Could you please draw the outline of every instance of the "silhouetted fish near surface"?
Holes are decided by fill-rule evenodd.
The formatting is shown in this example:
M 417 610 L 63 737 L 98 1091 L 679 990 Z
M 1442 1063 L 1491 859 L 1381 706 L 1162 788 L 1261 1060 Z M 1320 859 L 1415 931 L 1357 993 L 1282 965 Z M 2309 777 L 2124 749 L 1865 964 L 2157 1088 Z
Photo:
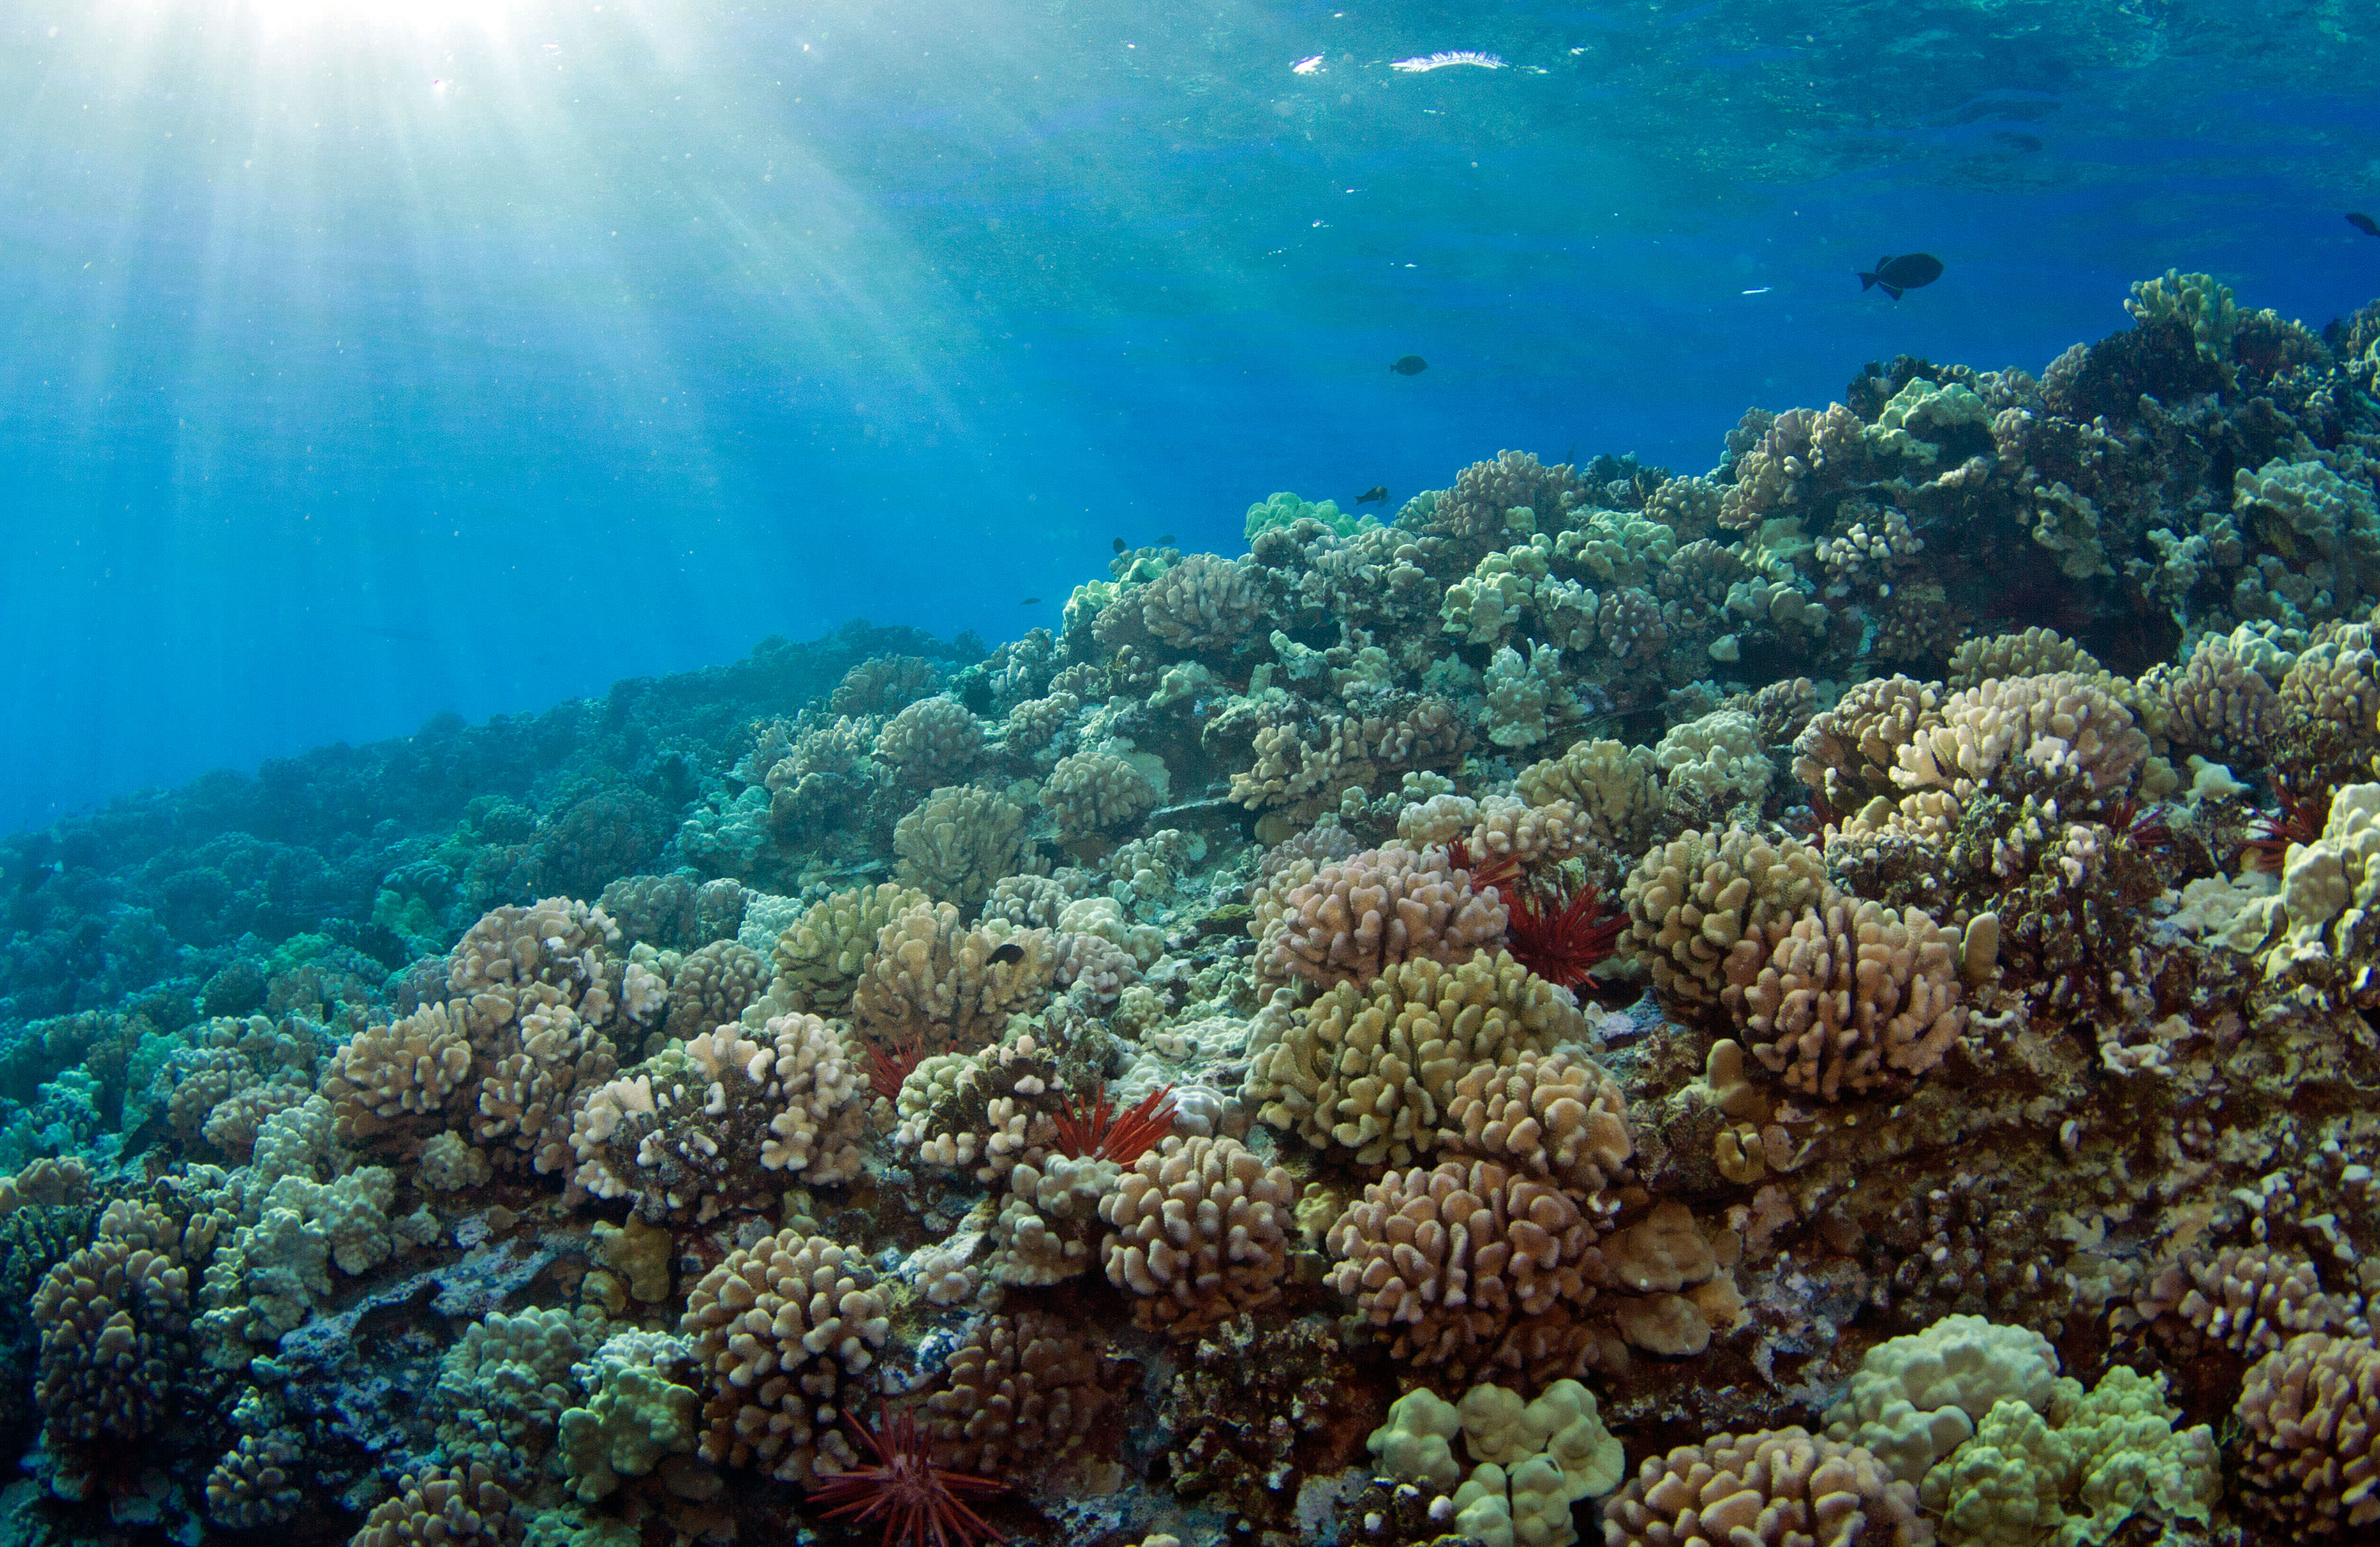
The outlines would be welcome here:
M 1127 550 L 1127 545 L 1122 538 L 1116 538 L 1112 540 L 1112 551 L 1118 554 L 1123 554 Z
M 1388 492 L 1384 486 L 1375 486 L 1357 497 L 1356 504 L 1386 502 Z
M 1427 361 L 1415 354 L 1399 358 L 1389 367 L 1393 372 L 1408 376 L 1416 374 L 1427 369 Z
M 2366 235 L 2380 237 L 2380 223 L 2376 223 L 2372 215 L 2361 213 L 2350 213 L 2345 217 L 2349 223 Z
M 1020 605 L 1030 606 L 1040 604 L 1042 599 L 1037 596 L 1024 599 Z
M 1945 266 L 1937 258 L 1926 253 L 1913 253 L 1895 257 L 1889 256 L 1880 259 L 1875 272 L 1859 272 L 1863 292 L 1872 286 L 1881 287 L 1897 301 L 1905 290 L 1931 284 L 1942 274 Z
M 1012 942 L 999 946 L 989 955 L 988 961 L 994 964 L 1013 964 L 1022 959 L 1025 951 L 1021 945 Z

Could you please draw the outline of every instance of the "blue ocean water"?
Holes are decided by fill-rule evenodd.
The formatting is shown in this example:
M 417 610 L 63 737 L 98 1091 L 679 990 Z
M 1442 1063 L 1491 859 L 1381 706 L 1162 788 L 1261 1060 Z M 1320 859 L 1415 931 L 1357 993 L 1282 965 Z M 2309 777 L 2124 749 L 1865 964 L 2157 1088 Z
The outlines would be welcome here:
M 2058 4 L 1123 6 L 1077 3 L 666 6 L 312 0 L 101 0 L 13 7 L 2 28 L 0 433 L 9 540 L 0 580 L 0 825 L 36 823 L 127 790 L 317 745 L 405 733 L 432 713 L 516 712 L 865 618 L 1005 639 L 1043 622 L 1117 537 L 1229 549 L 1245 505 L 1281 488 L 1342 500 L 1378 484 L 1400 499 L 1500 448 L 1618 455 L 1699 472 L 1744 406 L 1823 405 L 1861 362 L 1907 354 L 2038 371 L 2065 346 L 2118 329 L 2127 285 L 2179 265 L 2317 328 L 2374 293 L 2380 247 L 2340 219 L 2380 187 L 2380 101 L 2360 82 L 2376 23 L 2360 6 Z M 1938 253 L 1948 277 L 1895 305 L 1852 274 L 1906 249 Z M 1392 63 L 1452 49 L 1492 52 L 1504 65 L 1399 72 Z

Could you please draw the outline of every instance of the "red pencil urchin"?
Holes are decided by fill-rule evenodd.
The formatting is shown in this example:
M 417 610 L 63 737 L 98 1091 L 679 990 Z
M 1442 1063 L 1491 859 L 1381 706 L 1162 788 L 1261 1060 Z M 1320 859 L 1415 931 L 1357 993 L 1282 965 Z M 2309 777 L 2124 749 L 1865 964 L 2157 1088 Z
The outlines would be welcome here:
M 871 1042 L 868 1049 L 868 1069 L 871 1087 L 876 1094 L 889 1100 L 896 1099 L 908 1074 L 913 1072 L 922 1056 L 922 1047 L 918 1037 L 912 1037 L 889 1048 Z
M 2313 794 L 2301 796 L 2291 790 L 2285 780 L 2276 779 L 2276 790 L 2281 811 L 2279 815 L 2261 814 L 2254 819 L 2259 834 L 2244 841 L 2241 858 L 2248 868 L 2276 872 L 2282 870 L 2289 847 L 2299 844 L 2310 845 L 2320 837 L 2327 817 L 2331 791 L 2326 787 L 2318 788 Z
M 1006 1491 L 1007 1483 L 934 1467 L 929 1438 L 919 1431 L 914 1413 L 905 1408 L 881 1416 L 874 1428 L 853 1431 L 877 1460 L 817 1481 L 808 1495 L 811 1504 L 825 1505 L 824 1516 L 857 1524 L 880 1518 L 883 1522 L 882 1547 L 967 1547 L 984 1541 L 1005 1542 L 1006 1539 L 967 1505 L 966 1498 L 986 1498 Z
M 1612 955 L 1618 936 L 1627 922 L 1624 914 L 1604 906 L 1597 888 L 1590 884 L 1548 899 L 1524 884 L 1511 889 L 1506 947 L 1513 957 L 1539 977 L 1565 988 L 1576 989 L 1593 976 L 1595 968 Z
M 1172 1131 L 1172 1086 L 1160 1087 L 1124 1113 L 1116 1114 L 1102 1086 L 1094 1085 L 1087 1100 L 1070 1091 L 1062 1097 L 1054 1118 L 1058 1130 L 1057 1148 L 1074 1159 L 1108 1159 L 1128 1167 Z
M 1482 846 L 1475 847 L 1466 842 L 1455 845 L 1452 853 L 1452 860 L 1467 872 L 1471 890 L 1475 894 L 1494 887 L 1501 897 L 1509 897 L 1521 888 L 1520 860 L 1511 853 L 1496 854 Z

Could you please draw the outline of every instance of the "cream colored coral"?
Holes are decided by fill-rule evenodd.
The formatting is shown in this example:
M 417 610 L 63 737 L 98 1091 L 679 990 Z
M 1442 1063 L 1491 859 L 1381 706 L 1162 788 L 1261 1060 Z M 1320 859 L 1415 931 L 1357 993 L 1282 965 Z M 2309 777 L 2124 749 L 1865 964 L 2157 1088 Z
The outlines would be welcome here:
M 11 1175 L 0 1176 L 0 1217 L 24 1207 L 52 1208 L 83 1200 L 89 1194 L 91 1180 L 88 1165 L 78 1156 L 60 1159 L 46 1157 L 33 1159 Z
M 997 1250 L 988 1270 L 999 1283 L 1043 1286 L 1087 1272 L 1098 1254 L 1098 1225 L 1117 1188 L 1123 1168 L 1114 1161 L 1038 1152 L 1038 1145 L 1008 1167 L 1008 1191 L 990 1233 Z
M 1425 1484 L 1442 1497 L 1432 1510 L 1434 1518 L 1451 1515 L 1455 1531 L 1486 1542 L 1531 1547 L 1567 1547 L 1576 1541 L 1571 1508 L 1578 1500 L 1609 1492 L 1619 1484 L 1624 1469 L 1623 1447 L 1602 1427 L 1595 1397 L 1573 1379 L 1558 1380 L 1533 1402 L 1506 1387 L 1485 1383 L 1473 1386 L 1457 1404 L 1448 1404 L 1425 1388 L 1409 1392 L 1391 1406 L 1387 1420 L 1366 1442 L 1382 1475 L 1401 1481 Z M 1458 1432 L 1475 1467 L 1466 1479 L 1451 1450 Z
M 1624 882 L 1621 894 L 1630 922 L 1621 944 L 1647 964 L 1656 987 L 1670 1004 L 1689 1009 L 1715 1005 L 1727 981 L 1726 963 L 1737 945 L 1819 900 L 1826 891 L 1826 861 L 1817 850 L 1795 839 L 1742 827 L 1709 836 L 1694 829 L 1651 849 Z
M 1913 906 L 1897 915 L 1882 904 L 1830 895 L 1823 906 L 1805 907 L 1790 926 L 1772 920 L 1758 936 L 1748 932 L 1729 953 L 1722 1001 L 1736 1019 L 1746 1050 L 1790 1090 L 1825 1102 L 1876 1090 L 1900 1089 L 1938 1064 L 1964 1029 L 1966 1016 L 1958 973 L 1959 940 Z
M 1462 1434 L 1463 1424 L 1459 1408 L 1425 1387 L 1416 1387 L 1391 1403 L 1385 1422 L 1367 1436 L 1366 1446 L 1382 1474 L 1401 1480 L 1428 1484 L 1439 1493 L 1451 1492 L 1463 1476 L 1462 1465 L 1453 1457 L 1452 1443 Z
M 1441 791 L 1403 806 L 1398 813 L 1398 840 L 1416 849 L 1462 844 L 1478 822 L 1480 804 L 1476 799 Z
M 1585 1025 L 1573 1000 L 1501 952 L 1478 952 L 1457 965 L 1425 959 L 1400 963 L 1364 986 L 1344 981 L 1308 1005 L 1269 1017 L 1251 1037 L 1251 1060 L 1244 1095 L 1274 1127 L 1294 1130 L 1311 1145 L 1349 1153 L 1362 1164 L 1409 1164 L 1435 1148 L 1466 1074 L 1517 1065 L 1524 1055 L 1585 1038 Z M 1488 1086 L 1476 1093 L 1484 1143 L 1489 1120 L 1484 1113 Z
M 1672 1358 L 1703 1353 L 1715 1332 L 1731 1330 L 1740 1321 L 1743 1304 L 1728 1272 L 1742 1256 L 1742 1240 L 1735 1232 L 1722 1228 L 1706 1231 L 1682 1202 L 1663 1199 L 1642 1219 L 1604 1237 L 1596 1249 L 1589 1274 L 1598 1286 L 1617 1293 L 1612 1304 L 1612 1319 L 1629 1344 Z
M 1724 1434 L 1643 1460 L 1635 1476 L 1604 1505 L 1606 1547 L 1689 1547 L 1711 1541 L 1750 1547 L 1927 1547 L 1934 1537 L 1917 1511 L 1914 1488 L 1895 1479 L 1868 1452 L 1811 1436 L 1799 1427 L 1742 1436 Z
M 1883 408 L 1876 422 L 1863 431 L 1862 438 L 1877 456 L 1899 456 L 1929 467 L 1940 461 L 1947 433 L 1961 426 L 1989 427 L 1993 417 L 1991 408 L 1969 388 L 1958 383 L 1940 384 L 1920 377 L 1910 380 Z
M 840 1032 L 813 1015 L 791 1014 L 770 1018 L 754 1040 L 725 1025 L 598 1089 L 574 1119 L 571 1139 L 577 1184 L 598 1197 L 634 1196 L 650 1220 L 696 1212 L 706 1220 L 724 1208 L 759 1201 L 795 1175 L 811 1185 L 844 1181 L 857 1174 L 863 1107 L 856 1099 L 864 1081 L 857 1056 Z
M 1087 750 L 1061 759 L 1048 778 L 1040 796 L 1041 805 L 1053 821 L 1062 840 L 1072 841 L 1132 822 L 1160 803 L 1163 794 L 1139 765 L 1111 751 Z
M 2153 731 L 2178 748 L 2256 752 L 2278 728 L 2282 717 L 2281 700 L 2276 688 L 2259 673 L 2233 654 L 2226 639 L 2212 637 L 2202 640 L 2180 673 L 2160 664 L 2141 677 L 2135 695 Z
M 1293 725 L 1275 725 L 1257 731 L 1254 738 L 1255 766 L 1232 775 L 1230 797 L 1255 810 L 1271 806 L 1301 807 L 1319 798 L 1334 798 L 1348 786 L 1370 787 L 1398 771 L 1449 767 L 1458 761 L 1468 740 L 1462 715 L 1443 700 L 1423 699 L 1400 713 L 1329 718 L 1311 735 Z
M 1026 827 L 1026 808 L 997 794 L 969 786 L 939 787 L 896 823 L 893 839 L 897 881 L 970 913 L 979 907 L 1000 879 L 1041 869 Z
M 2067 672 L 2096 679 L 2106 676 L 2100 663 L 2083 648 L 2049 628 L 2033 626 L 2019 633 L 1966 639 L 1951 652 L 1946 672 L 1946 685 L 1952 693 L 1974 688 L 1987 680 Z
M 641 1330 L 613 1334 L 571 1372 L 586 1395 L 585 1405 L 563 1410 L 557 1423 L 557 1446 L 571 1490 L 579 1499 L 590 1502 L 610 1495 L 625 1479 L 648 1475 L 668 1456 L 691 1453 L 699 1423 L 701 1397 L 692 1385 L 700 1379 L 691 1346 L 683 1338 Z
M 1135 1320 L 1176 1339 L 1196 1335 L 1224 1320 L 1275 1301 L 1288 1266 L 1287 1227 L 1297 1194 L 1288 1172 L 1265 1162 L 1232 1138 L 1173 1137 L 1139 1158 L 1100 1205 L 1100 1213 L 1116 1230 L 1102 1247 L 1109 1280 L 1132 1293 Z
M 1514 629 L 1530 606 L 1539 587 L 1549 582 L 1548 556 L 1552 548 L 1549 541 L 1521 543 L 1509 550 L 1490 553 L 1479 560 L 1471 576 L 1449 587 L 1439 605 L 1443 631 L 1472 644 L 1500 645 Z
M 321 1089 L 333 1103 L 338 1137 L 349 1142 L 368 1142 L 385 1135 L 399 1136 L 443 1127 L 446 1105 L 472 1073 L 474 1055 L 468 1029 L 444 1003 L 428 1005 L 387 1028 L 365 1028 L 334 1053 Z
M 1101 1386 L 1101 1361 L 1082 1334 L 1059 1316 L 1028 1310 L 986 1317 L 962 1341 L 945 1364 L 946 1387 L 927 1398 L 925 1424 L 937 1467 L 996 1475 L 1014 1466 L 1039 1469 L 1063 1461 L 1087 1443 L 1096 1426 L 1114 1409 L 1114 1398 Z
M 965 706 L 949 698 L 927 698 L 909 705 L 886 722 L 875 743 L 875 756 L 892 770 L 898 781 L 917 788 L 933 786 L 954 774 L 964 775 L 981 755 L 983 737 L 980 726 Z
M 1020 1164 L 1040 1166 L 1057 1135 L 1052 1116 L 1061 1090 L 1054 1061 L 1029 1031 L 1016 1033 L 997 1045 L 968 1054 L 928 1055 L 905 1078 L 895 1100 L 894 1146 L 925 1164 L 950 1169 L 972 1167 L 978 1179 L 990 1184 L 1012 1184 L 1011 1172 Z
M 480 1080 L 476 1115 L 469 1127 L 474 1141 L 501 1159 L 508 1153 L 528 1157 L 540 1174 L 561 1170 L 570 1164 L 569 1138 L 573 1113 L 618 1066 L 610 1041 L 568 1004 L 540 1004 L 525 1012 L 487 1050 L 493 1055 Z
M 1757 806 L 1766 795 L 1775 772 L 1761 746 L 1757 725 L 1750 714 L 1732 710 L 1719 710 L 1669 730 L 1654 751 L 1655 761 L 1661 771 L 1667 809 L 1677 814 L 1722 812 L 1739 805 Z
M 2125 1322 L 2152 1326 L 2192 1353 L 2211 1343 L 2243 1355 L 2260 1355 L 2279 1347 L 2288 1338 L 2302 1333 L 2361 1330 L 2359 1296 L 2324 1294 L 2313 1263 L 2301 1254 L 2265 1244 L 2224 1247 L 2210 1257 L 2192 1253 L 2162 1265 L 2147 1282 Z
M 208 1516 L 217 1523 L 244 1530 L 277 1524 L 292 1517 L 304 1497 L 297 1482 L 303 1448 L 295 1433 L 278 1429 L 263 1435 L 243 1434 L 233 1450 L 225 1454 L 209 1474 L 205 1485 Z
M 1859 683 L 1844 692 L 1835 705 L 1815 715 L 1795 739 L 1795 776 L 1837 814 L 1848 813 L 1876 795 L 1897 792 L 1890 772 L 1897 764 L 1900 751 L 1921 732 L 1940 724 L 1940 688 L 1899 676 Z
M 1392 1358 L 1417 1365 L 1469 1370 L 1484 1364 L 1524 1362 L 1525 1319 L 1582 1309 L 1595 1295 L 1584 1268 L 1596 1234 L 1575 1201 L 1553 1184 L 1520 1175 L 1492 1163 L 1449 1161 L 1430 1170 L 1390 1171 L 1347 1206 L 1329 1233 L 1330 1250 L 1339 1260 L 1329 1279 L 1374 1327 L 1393 1330 Z
M 449 956 L 449 986 L 455 994 L 475 1001 L 483 994 L 497 994 L 516 1005 L 533 984 L 561 989 L 575 1002 L 601 986 L 604 977 L 601 950 L 618 942 L 618 931 L 602 910 L 573 899 L 552 896 L 526 907 L 501 907 L 487 913 L 468 931 Z M 604 1019 L 605 1007 L 579 1005 L 589 1020 Z M 469 1017 L 476 1026 L 484 1017 L 476 1003 Z
M 756 951 L 732 939 L 707 944 L 680 956 L 657 956 L 658 965 L 665 967 L 672 958 L 677 963 L 666 984 L 667 1010 L 661 1023 L 660 1041 L 683 1040 L 736 1021 L 763 991 L 770 973 L 769 965 Z M 638 982 L 639 965 L 632 960 L 627 968 L 624 999 Z M 632 1001 L 629 1013 L 638 1019 L 648 1019 L 650 1016 L 638 1017 Z M 650 948 L 638 946 L 639 954 Z
M 1938 725 L 1918 730 L 1897 752 L 1891 779 L 1904 790 L 1943 787 L 1962 798 L 1991 783 L 2004 761 L 2012 758 L 2049 776 L 2082 775 L 2095 793 L 2105 794 L 2126 786 L 2150 749 L 2146 737 L 2133 725 L 2131 711 L 2107 688 L 2074 673 L 2059 673 L 2038 676 L 1995 679 L 1944 700 Z
M 2285 1528 L 2328 1539 L 2345 1530 L 2357 1541 L 2380 1518 L 2380 1349 L 2366 1338 L 2342 1339 L 2308 1333 L 2266 1355 L 2250 1370 L 2234 1414 L 2243 1428 L 2241 1473 L 2247 1506 Z
M 2362 960 L 2365 924 L 2380 896 L 2380 784 L 2345 785 L 2333 792 L 2323 832 L 2313 844 L 2291 844 L 2285 857 L 2279 890 L 2246 902 L 2217 938 L 2236 950 L 2262 953 L 2265 974 L 2277 975 L 2301 963 L 2336 963 L 2355 968 L 2354 989 L 2367 987 L 2374 968 Z
M 912 906 L 887 921 L 856 986 L 851 1007 L 853 1021 L 864 1038 L 884 1046 L 915 1046 L 931 1053 L 982 1046 L 997 1039 L 1012 1014 L 1035 1012 L 1048 1000 L 1054 969 L 1055 942 L 1049 930 L 1021 930 L 1000 920 L 967 928 L 955 908 L 946 904 Z
M 841 1388 L 870 1367 L 890 1333 L 885 1306 L 864 1256 L 827 1239 L 787 1229 L 749 1248 L 734 1250 L 693 1286 L 681 1324 L 711 1383 L 698 1449 L 706 1461 L 762 1468 L 780 1480 L 807 1484 L 822 1472 L 848 1469 L 857 1459 L 839 1428 Z
M 435 1418 L 439 1444 L 450 1460 L 487 1465 L 500 1475 L 533 1475 L 543 1469 L 556 1437 L 559 1419 L 573 1399 L 571 1374 L 575 1363 L 591 1355 L 606 1337 L 607 1328 L 601 1312 L 588 1307 L 576 1313 L 558 1307 L 528 1307 L 515 1314 L 496 1309 L 468 1325 L 443 1357 L 425 1407 Z
M 1581 813 L 1592 836 L 1612 846 L 1632 848 L 1642 840 L 1664 807 L 1658 765 L 1652 749 L 1608 739 L 1576 742 L 1560 757 L 1523 768 L 1515 782 L 1516 794 L 1531 807 L 1547 807 L 1567 800 Z
M 1477 1061 L 1457 1079 L 1445 1106 L 1439 1145 L 1534 1175 L 1552 1176 L 1581 1200 L 1601 1200 L 1633 1153 L 1625 1100 L 1617 1081 L 1594 1063 L 1569 1050 L 1542 1053 L 1529 1048 L 1509 1063 Z
M 1180 650 L 1226 649 L 1248 635 L 1263 614 L 1267 601 L 1261 568 L 1249 560 L 1231 561 L 1208 553 L 1189 555 L 1152 580 L 1139 594 L 1142 619 L 1150 635 Z
M 1516 749 L 1533 746 L 1547 739 L 1553 728 L 1575 721 L 1583 712 L 1577 698 L 1565 684 L 1559 648 L 1533 643 L 1526 655 L 1510 646 L 1498 649 L 1483 676 L 1484 712 L 1480 722 L 1492 744 Z
M 1007 749 L 1014 752 L 1029 754 L 1038 752 L 1050 744 L 1081 706 L 1079 698 L 1073 693 L 1056 692 L 1043 698 L 1022 701 L 1010 710 L 1005 722 L 1004 737 Z
M 2376 665 L 2372 630 L 2364 625 L 2347 625 L 2321 634 L 2302 651 L 2282 677 L 2279 692 L 2283 706 L 2303 724 L 2334 727 L 2355 741 L 2369 742 L 2380 730 L 2380 665 Z
M 520 1540 L 529 1517 L 483 1463 L 440 1471 L 426 1470 L 406 1476 L 397 1492 L 375 1507 L 350 1540 L 350 1547 L 508 1547 Z
M 1302 860 L 1286 867 L 1253 894 L 1250 932 L 1258 938 L 1257 971 L 1259 983 L 1281 983 L 1296 978 L 1326 988 L 1341 982 L 1366 983 L 1390 967 L 1410 959 L 1458 960 L 1504 934 L 1506 908 L 1494 894 L 1473 891 L 1468 871 L 1442 849 L 1416 850 L 1394 843 L 1318 867 Z

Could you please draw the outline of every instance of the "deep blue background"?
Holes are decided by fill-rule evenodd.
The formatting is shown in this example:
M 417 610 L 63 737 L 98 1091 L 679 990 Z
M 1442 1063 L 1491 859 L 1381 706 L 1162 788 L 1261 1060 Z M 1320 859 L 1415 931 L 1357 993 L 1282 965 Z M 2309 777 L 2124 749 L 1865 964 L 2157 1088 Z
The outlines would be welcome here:
M 2340 217 L 2380 203 L 2380 25 L 2361 7 L 2040 4 L 1508 6 L 1256 6 L 1181 8 L 1031 0 L 774 6 L 523 5 L 488 21 L 412 25 L 362 0 L 132 0 L 16 9 L 0 25 L 0 829 L 41 822 L 125 789 L 326 742 L 401 734 L 442 708 L 477 718 L 742 653 L 767 633 L 810 637 L 853 616 L 1011 638 L 1104 567 L 1111 536 L 1237 551 L 1245 506 L 1280 488 L 1343 500 L 1377 482 L 1402 498 L 1500 448 L 1623 452 L 1700 471 L 1743 407 L 1825 403 L 1861 363 L 1901 352 L 2038 371 L 2064 346 L 2121 328 L 2128 283 L 2179 264 L 2316 327 L 2380 293 L 2380 246 Z M 1851 277 L 1882 254 L 1919 247 L 1947 260 L 1947 278 L 1895 305 Z M 1451 47 L 1496 50 L 1509 67 L 1394 73 L 1387 61 Z M 1385 370 L 1407 351 L 1432 361 L 1413 379 Z

